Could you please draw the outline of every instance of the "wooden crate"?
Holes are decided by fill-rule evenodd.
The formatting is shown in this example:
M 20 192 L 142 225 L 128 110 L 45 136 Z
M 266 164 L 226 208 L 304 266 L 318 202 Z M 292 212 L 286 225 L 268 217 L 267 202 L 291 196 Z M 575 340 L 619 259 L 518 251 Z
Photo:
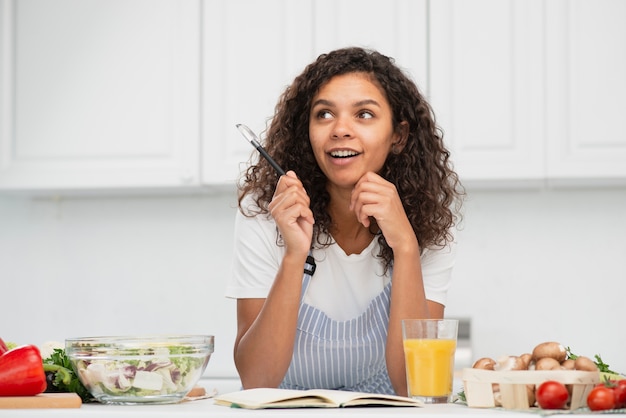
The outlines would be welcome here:
M 600 376 L 598 372 L 590 372 L 569 370 L 541 371 L 532 370 L 516 371 L 496 371 L 468 368 L 462 370 L 462 378 L 466 400 L 469 407 L 488 408 L 496 406 L 494 395 L 493 385 L 497 383 L 500 392 L 502 407 L 506 409 L 516 409 L 521 410 L 530 409 L 526 385 L 538 385 L 545 381 L 552 380 L 558 381 L 566 385 L 571 391 L 570 404 L 569 409 L 573 410 L 586 406 L 586 398 L 595 385 L 600 382 Z

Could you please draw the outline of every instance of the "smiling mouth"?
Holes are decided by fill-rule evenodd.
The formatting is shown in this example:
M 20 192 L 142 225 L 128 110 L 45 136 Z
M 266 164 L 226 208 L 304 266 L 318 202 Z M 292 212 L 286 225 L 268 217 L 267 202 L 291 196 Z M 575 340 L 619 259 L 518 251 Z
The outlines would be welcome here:
M 353 157 L 359 155 L 359 153 L 355 151 L 349 150 L 336 150 L 338 151 L 333 151 L 329 153 L 331 157 L 336 158 L 348 158 Z

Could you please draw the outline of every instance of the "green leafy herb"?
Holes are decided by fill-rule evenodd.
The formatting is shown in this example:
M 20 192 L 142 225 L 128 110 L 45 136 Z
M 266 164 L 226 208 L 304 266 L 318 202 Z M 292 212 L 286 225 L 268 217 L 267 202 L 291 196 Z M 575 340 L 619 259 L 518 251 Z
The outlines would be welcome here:
M 595 364 L 599 367 L 599 371 L 609 373 L 617 374 L 617 373 L 609 369 L 609 365 L 603 362 L 600 356 L 601 355 L 596 354 L 594 357 L 595 359 Z
M 467 402 L 466 397 L 464 390 L 461 390 L 461 391 L 457 393 L 458 400 L 462 402 Z
M 73 371 L 71 363 L 68 357 L 63 349 L 56 348 L 49 357 L 43 360 L 44 370 L 45 372 L 54 374 L 53 384 L 59 392 L 66 392 L 75 393 L 79 395 L 83 402 L 89 402 L 95 400 L 87 389 L 80 381 L 78 377 Z

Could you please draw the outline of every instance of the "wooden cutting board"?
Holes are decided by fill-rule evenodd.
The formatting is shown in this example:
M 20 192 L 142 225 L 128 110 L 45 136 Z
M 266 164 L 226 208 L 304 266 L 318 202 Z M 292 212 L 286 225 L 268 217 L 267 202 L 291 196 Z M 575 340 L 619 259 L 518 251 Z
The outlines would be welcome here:
M 80 397 L 74 393 L 43 393 L 35 396 L 16 396 L 4 397 L 0 396 L 0 409 L 27 409 L 50 408 L 80 408 L 82 404 Z

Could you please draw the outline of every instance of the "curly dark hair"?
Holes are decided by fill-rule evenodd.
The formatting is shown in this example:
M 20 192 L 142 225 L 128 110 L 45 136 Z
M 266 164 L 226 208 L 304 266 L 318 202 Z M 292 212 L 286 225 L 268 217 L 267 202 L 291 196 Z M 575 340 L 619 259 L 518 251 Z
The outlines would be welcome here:
M 311 199 L 311 207 L 315 220 L 312 245 L 326 246 L 332 243 L 328 232 L 333 222 L 327 210 L 330 198 L 326 188 L 327 179 L 316 162 L 309 139 L 309 122 L 312 99 L 324 84 L 335 76 L 356 72 L 368 74 L 382 89 L 391 107 L 395 130 L 403 120 L 408 122 L 409 137 L 403 150 L 397 154 L 391 151 L 379 175 L 395 185 L 421 248 L 442 246 L 453 239 L 450 229 L 457 223 L 464 190 L 450 160 L 450 154 L 443 142 L 443 133 L 437 125 L 431 108 L 413 81 L 396 65 L 394 60 L 376 51 L 353 47 L 336 50 L 320 56 L 304 70 L 282 94 L 275 108 L 275 113 L 269 124 L 265 141 L 265 148 L 285 171 L 294 169 Z M 260 159 L 245 171 L 239 184 L 239 208 L 244 215 L 249 216 L 267 212 L 278 180 L 275 171 L 264 159 Z M 381 248 L 380 257 L 386 270 L 393 263 L 393 253 L 381 233 L 378 238 Z M 247 194 L 253 195 L 258 209 L 242 208 L 242 201 Z

